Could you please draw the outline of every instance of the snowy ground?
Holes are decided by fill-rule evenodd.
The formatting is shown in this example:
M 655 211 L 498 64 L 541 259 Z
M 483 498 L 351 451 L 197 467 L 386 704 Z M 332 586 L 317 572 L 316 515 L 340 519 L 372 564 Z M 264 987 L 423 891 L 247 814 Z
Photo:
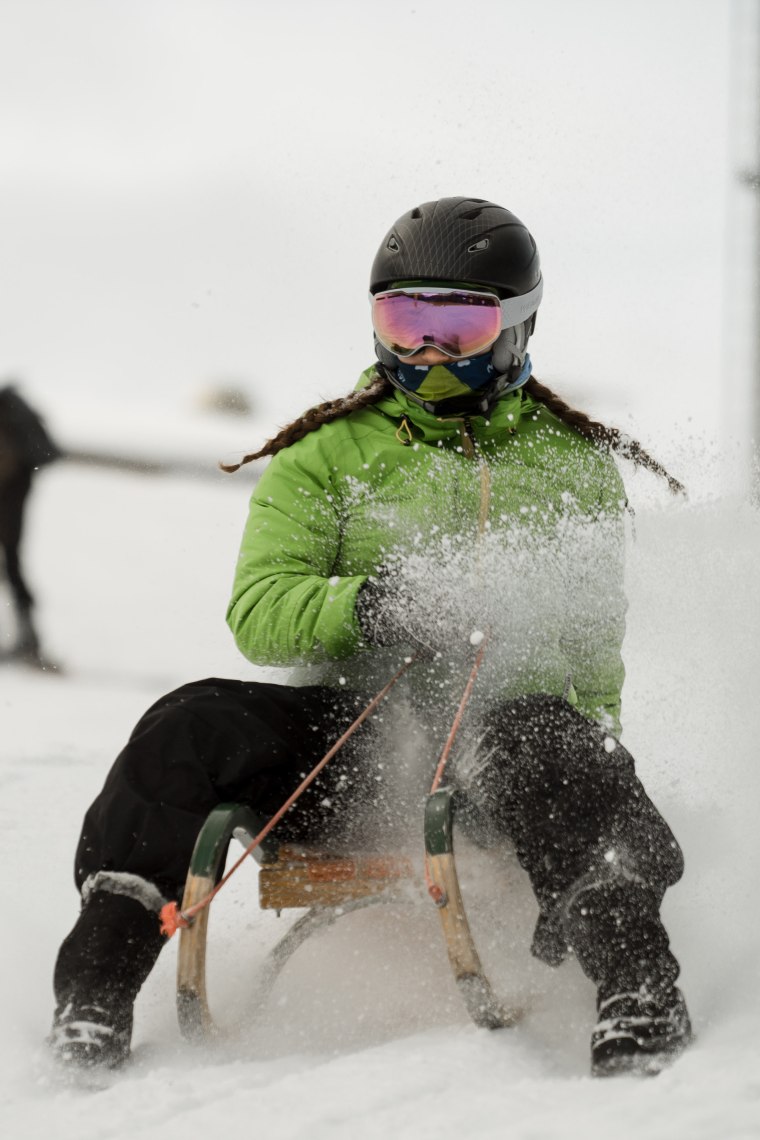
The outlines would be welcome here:
M 526 951 L 533 910 L 517 872 L 487 868 L 472 906 L 488 959 L 503 989 L 526 1003 L 530 1012 L 517 1030 L 477 1031 L 467 1020 L 450 980 L 432 909 L 380 909 L 347 918 L 300 950 L 264 1009 L 245 1031 L 210 1053 L 198 1053 L 180 1039 L 174 1012 L 175 943 L 167 949 L 138 1002 L 135 1064 L 98 1093 L 59 1087 L 52 1079 L 40 1044 L 49 1028 L 53 955 L 77 912 L 70 867 L 81 818 L 135 719 L 157 695 L 178 683 L 209 674 L 249 677 L 222 620 L 246 505 L 247 485 L 88 470 L 63 464 L 42 474 L 30 524 L 28 560 L 49 653 L 63 665 L 62 675 L 38 675 L 12 666 L 0 668 L 0 843 L 5 870 L 0 1049 L 0 1127 L 5 1137 L 68 1140 L 107 1137 L 253 1132 L 267 1138 L 477 1137 L 552 1138 L 746 1138 L 760 1136 L 760 1081 L 756 1061 L 760 1022 L 758 880 L 757 682 L 760 677 L 760 616 L 756 593 L 760 519 L 738 500 L 708 494 L 713 469 L 695 462 L 692 475 L 700 490 L 688 506 L 666 504 L 641 475 L 632 481 L 641 501 L 629 563 L 630 612 L 624 709 L 625 737 L 645 782 L 684 845 L 687 876 L 666 898 L 665 913 L 698 1034 L 697 1043 L 672 1070 L 651 1081 L 593 1082 L 586 1074 L 594 995 L 573 962 L 554 972 L 532 961 Z M 264 953 L 289 920 L 257 911 L 253 867 L 244 868 L 215 906 L 211 997 L 221 1015 L 242 1004 Z

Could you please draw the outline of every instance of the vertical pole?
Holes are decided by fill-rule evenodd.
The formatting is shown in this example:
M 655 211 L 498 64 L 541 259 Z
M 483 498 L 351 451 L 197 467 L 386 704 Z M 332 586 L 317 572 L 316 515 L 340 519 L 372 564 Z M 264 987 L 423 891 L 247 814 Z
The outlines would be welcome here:
M 760 0 L 732 0 L 730 11 L 729 96 L 730 177 L 728 195 L 726 283 L 724 297 L 724 322 L 727 339 L 725 358 L 728 399 L 725 406 L 729 466 L 727 470 L 732 479 L 740 479 L 740 489 L 760 506 L 760 309 Z
M 752 474 L 752 496 L 755 503 L 760 505 L 760 0 L 755 0 L 754 23 L 754 71 L 753 82 L 755 114 L 754 119 L 754 134 L 755 154 L 754 169 L 751 173 L 750 185 L 754 196 L 754 228 L 755 232 L 754 281 L 754 368 L 753 373 L 755 400 L 754 431 L 754 450 Z
M 739 196 L 736 201 L 737 231 L 736 236 L 738 257 L 750 259 L 747 282 L 749 315 L 746 360 L 747 378 L 751 391 L 749 426 L 751 441 L 748 453 L 750 497 L 756 505 L 760 505 L 760 0 L 734 0 L 731 71 L 734 90 L 734 117 L 735 157 Z M 734 298 L 741 307 L 741 300 Z

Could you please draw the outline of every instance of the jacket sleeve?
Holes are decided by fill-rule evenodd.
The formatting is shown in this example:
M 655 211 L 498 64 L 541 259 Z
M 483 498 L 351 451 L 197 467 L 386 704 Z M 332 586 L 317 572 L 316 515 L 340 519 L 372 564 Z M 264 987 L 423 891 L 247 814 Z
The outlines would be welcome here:
M 367 576 L 338 577 L 333 572 L 340 545 L 340 523 L 336 501 L 330 490 L 327 464 L 319 462 L 315 447 L 294 445 L 275 455 L 253 493 L 235 575 L 227 619 L 240 651 L 255 664 L 288 666 L 350 656 L 359 648 L 360 633 L 355 616 L 356 595 Z
M 621 479 L 612 459 L 606 457 L 597 515 L 590 523 L 590 543 L 584 558 L 580 559 L 569 602 L 568 618 L 561 639 L 561 645 L 569 662 L 571 684 L 570 698 L 579 711 L 617 736 L 621 733 L 621 696 L 625 675 L 622 653 L 627 605 L 624 587 L 625 528 L 624 522 L 625 493 Z

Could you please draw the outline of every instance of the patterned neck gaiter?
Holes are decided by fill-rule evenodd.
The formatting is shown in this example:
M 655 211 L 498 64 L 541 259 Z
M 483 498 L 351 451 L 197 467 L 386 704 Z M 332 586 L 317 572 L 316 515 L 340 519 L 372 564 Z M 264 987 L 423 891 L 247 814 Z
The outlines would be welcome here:
M 396 371 L 397 379 L 403 388 L 424 400 L 433 403 L 438 401 L 468 394 L 481 388 L 488 384 L 494 379 L 495 371 L 492 361 L 492 354 L 489 352 L 476 357 L 429 366 L 408 364 L 400 360 Z

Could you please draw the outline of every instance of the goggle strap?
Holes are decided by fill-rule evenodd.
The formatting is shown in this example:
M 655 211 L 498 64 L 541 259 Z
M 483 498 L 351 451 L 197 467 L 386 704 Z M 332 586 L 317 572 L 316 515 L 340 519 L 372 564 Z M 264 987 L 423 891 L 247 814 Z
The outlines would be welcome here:
M 536 312 L 541 302 L 543 291 L 543 278 L 541 277 L 537 285 L 529 292 L 518 297 L 502 299 L 500 303 L 502 311 L 502 329 L 514 327 L 524 322 Z

